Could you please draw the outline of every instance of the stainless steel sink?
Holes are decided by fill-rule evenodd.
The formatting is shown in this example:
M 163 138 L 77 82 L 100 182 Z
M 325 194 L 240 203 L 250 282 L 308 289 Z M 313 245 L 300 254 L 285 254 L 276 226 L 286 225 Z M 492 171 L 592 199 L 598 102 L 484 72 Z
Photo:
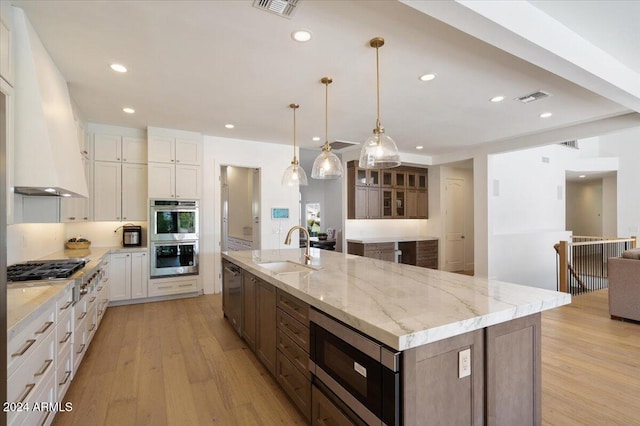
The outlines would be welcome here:
M 307 273 L 311 273 L 319 269 L 319 268 L 306 265 L 290 261 L 267 261 L 269 262 L 258 263 L 258 266 L 269 270 L 275 274 L 284 274 Z

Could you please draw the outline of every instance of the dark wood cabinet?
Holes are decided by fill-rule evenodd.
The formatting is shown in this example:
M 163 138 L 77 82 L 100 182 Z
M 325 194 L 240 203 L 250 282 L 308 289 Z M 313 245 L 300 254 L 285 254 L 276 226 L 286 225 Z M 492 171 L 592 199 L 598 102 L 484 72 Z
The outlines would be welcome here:
M 393 262 L 395 261 L 395 243 L 392 242 L 388 243 L 367 243 L 367 244 L 352 242 L 347 242 L 347 250 L 348 254 L 353 254 L 371 258 Z
M 394 169 L 376 170 L 359 169 L 356 161 L 352 161 L 347 164 L 347 197 L 348 201 L 347 212 L 348 219 L 366 219 L 387 218 L 402 219 L 406 218 L 417 219 L 428 219 L 428 206 L 427 169 L 402 166 Z
M 268 370 L 275 376 L 276 364 L 276 294 L 274 286 L 262 280 L 257 279 L 256 284 L 256 354 Z
M 401 263 L 434 269 L 438 269 L 438 240 L 428 240 L 424 241 L 420 241 L 398 242 L 398 249 L 402 251 L 401 259 Z
M 256 286 L 257 278 L 243 270 L 243 293 L 242 297 L 243 303 L 243 323 L 242 336 L 252 351 L 256 351 Z

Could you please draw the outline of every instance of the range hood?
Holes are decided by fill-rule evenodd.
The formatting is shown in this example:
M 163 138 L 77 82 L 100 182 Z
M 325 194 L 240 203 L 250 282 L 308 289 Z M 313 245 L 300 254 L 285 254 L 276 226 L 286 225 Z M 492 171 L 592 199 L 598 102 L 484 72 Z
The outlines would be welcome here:
M 22 9 L 13 6 L 14 18 L 15 50 L 16 55 L 15 92 L 14 192 L 29 195 L 88 197 L 88 189 L 83 166 L 78 137 L 66 81 L 44 47 L 39 37 L 29 22 Z

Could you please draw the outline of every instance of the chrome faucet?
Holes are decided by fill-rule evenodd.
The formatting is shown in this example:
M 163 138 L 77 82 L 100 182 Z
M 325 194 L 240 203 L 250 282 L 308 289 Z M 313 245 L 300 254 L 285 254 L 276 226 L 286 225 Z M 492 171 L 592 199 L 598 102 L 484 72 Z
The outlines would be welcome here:
M 289 245 L 291 244 L 291 235 L 294 230 L 298 229 L 304 232 L 306 236 L 306 241 L 305 262 L 306 265 L 310 265 L 312 258 L 310 254 L 310 236 L 308 231 L 306 228 L 299 225 L 296 225 L 290 228 L 285 239 L 284 244 Z

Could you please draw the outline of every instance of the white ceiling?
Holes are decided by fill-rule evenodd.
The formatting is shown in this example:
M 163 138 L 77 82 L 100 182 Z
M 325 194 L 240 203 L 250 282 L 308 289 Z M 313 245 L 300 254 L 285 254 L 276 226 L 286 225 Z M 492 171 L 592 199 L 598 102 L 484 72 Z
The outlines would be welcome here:
M 297 141 L 302 147 L 313 148 L 322 144 L 311 140 L 314 135 L 324 138 L 324 86 L 318 81 L 325 75 L 335 79 L 329 88 L 329 140 L 365 141 L 375 124 L 375 50 L 367 46 L 370 38 L 381 35 L 387 42 L 380 50 L 381 96 L 381 122 L 403 152 L 438 155 L 469 149 L 480 144 L 503 141 L 629 113 L 630 109 L 475 38 L 397 1 L 300 1 L 292 20 L 255 9 L 249 1 L 15 1 L 26 13 L 69 84 L 71 95 L 88 121 L 130 127 L 154 126 L 198 131 L 208 135 L 287 144 L 292 143 L 292 114 L 288 106 L 292 101 L 301 104 L 297 114 Z M 546 13 L 555 13 L 578 33 L 587 31 L 568 11 L 575 10 L 573 6 L 553 7 L 544 2 L 533 3 Z M 542 89 L 553 96 L 531 104 L 521 104 L 512 99 Z M 294 42 L 290 37 L 291 31 L 301 28 L 311 29 L 314 38 L 306 44 Z M 620 11 L 617 16 L 624 19 L 627 6 L 635 14 L 637 4 L 620 3 L 610 7 Z M 638 50 L 619 60 L 638 70 Z M 122 63 L 130 69 L 127 74 L 116 74 L 108 68 L 111 62 Z M 436 72 L 436 80 L 421 83 L 417 77 L 426 72 Z M 584 7 L 601 2 L 576 1 L 562 2 Z M 507 99 L 495 105 L 488 100 L 499 93 Z M 126 105 L 136 109 L 136 115 L 127 115 L 121 111 Z M 551 118 L 541 119 L 537 116 L 544 111 L 554 112 Z M 225 123 L 234 123 L 235 130 L 224 129 Z M 416 152 L 417 144 L 426 148 Z

